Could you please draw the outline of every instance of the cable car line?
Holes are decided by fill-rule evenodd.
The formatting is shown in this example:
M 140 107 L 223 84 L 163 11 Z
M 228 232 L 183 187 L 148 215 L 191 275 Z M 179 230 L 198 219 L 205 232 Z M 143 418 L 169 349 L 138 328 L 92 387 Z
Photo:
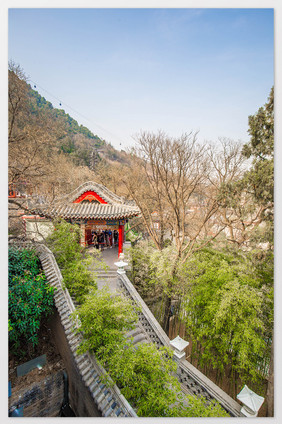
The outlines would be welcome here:
M 74 112 L 78 115 L 85 119 L 92 124 L 98 127 L 102 130 L 106 132 L 113 137 L 117 139 L 120 143 L 120 146 L 124 141 L 119 138 L 119 137 L 100 125 L 93 121 L 88 118 L 82 114 L 77 111 L 73 108 L 67 104 L 63 102 L 57 97 L 38 84 L 34 82 L 34 81 L 30 79 L 30 81 L 34 84 L 34 88 L 40 87 L 39 88 L 44 91 L 49 95 L 54 98 L 58 101 L 60 106 L 64 105 L 65 106 Z

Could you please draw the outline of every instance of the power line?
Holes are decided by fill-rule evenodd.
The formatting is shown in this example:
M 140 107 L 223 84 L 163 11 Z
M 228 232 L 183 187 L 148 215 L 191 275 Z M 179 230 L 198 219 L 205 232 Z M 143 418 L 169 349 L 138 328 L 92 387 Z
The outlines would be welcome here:
M 60 99 L 32 80 L 30 78 L 30 83 L 31 81 L 34 85 L 34 88 L 37 88 L 37 86 L 42 90 L 46 92 L 49 95 L 54 98 L 59 102 L 60 106 L 64 105 L 64 106 L 68 108 L 74 112 L 78 115 L 85 119 L 92 124 L 98 127 L 109 134 L 110 135 L 118 140 L 119 140 L 120 144 L 123 143 L 123 139 L 122 141 L 119 137 L 103 127 L 92 120 L 91 120 L 64 102 L 60 100 Z

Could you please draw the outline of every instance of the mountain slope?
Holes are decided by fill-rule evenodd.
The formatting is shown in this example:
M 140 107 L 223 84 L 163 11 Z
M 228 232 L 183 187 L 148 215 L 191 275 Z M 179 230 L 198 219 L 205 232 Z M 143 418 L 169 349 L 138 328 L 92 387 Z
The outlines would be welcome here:
M 87 166 L 94 171 L 96 165 L 102 160 L 117 162 L 125 164 L 129 164 L 129 156 L 124 152 L 120 152 L 111 145 L 97 135 L 94 135 L 87 127 L 78 124 L 78 122 L 62 109 L 54 108 L 51 102 L 48 101 L 29 85 L 28 87 L 32 113 L 37 114 L 40 110 L 49 111 L 55 121 L 59 122 L 64 126 L 65 132 L 64 136 L 58 140 L 58 146 L 61 151 L 69 156 L 76 165 Z

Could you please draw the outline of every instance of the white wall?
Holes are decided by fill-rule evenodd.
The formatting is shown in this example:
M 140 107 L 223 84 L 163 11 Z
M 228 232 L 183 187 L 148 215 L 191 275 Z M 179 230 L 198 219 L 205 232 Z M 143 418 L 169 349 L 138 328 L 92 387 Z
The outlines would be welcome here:
M 25 220 L 26 228 L 26 236 L 28 239 L 32 239 L 36 241 L 41 241 L 45 239 L 48 235 L 52 233 L 54 227 L 51 221 L 47 220 L 31 220 L 27 219 Z

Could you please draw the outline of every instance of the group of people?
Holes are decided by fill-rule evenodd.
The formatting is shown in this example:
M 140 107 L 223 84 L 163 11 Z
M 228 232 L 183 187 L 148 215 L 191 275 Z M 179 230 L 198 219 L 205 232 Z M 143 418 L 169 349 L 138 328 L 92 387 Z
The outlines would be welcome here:
M 102 230 L 98 231 L 92 230 L 91 234 L 92 236 L 92 244 L 95 248 L 100 249 L 107 247 L 112 247 L 118 244 L 118 237 L 119 235 L 117 230 L 111 231 L 113 230 L 108 229 L 103 231 Z

